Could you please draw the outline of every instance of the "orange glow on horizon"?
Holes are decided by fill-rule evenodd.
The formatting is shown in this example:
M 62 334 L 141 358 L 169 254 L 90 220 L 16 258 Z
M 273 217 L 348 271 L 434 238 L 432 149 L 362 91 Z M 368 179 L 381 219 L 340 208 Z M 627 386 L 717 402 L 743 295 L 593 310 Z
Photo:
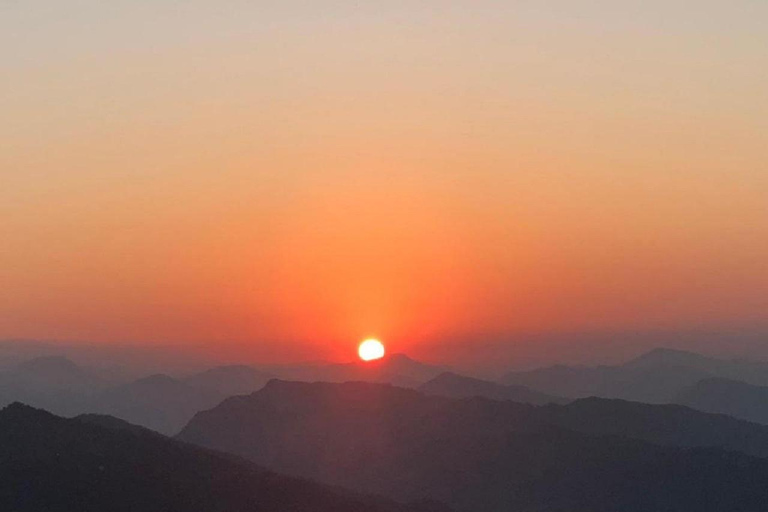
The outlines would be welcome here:
M 593 3 L 580 15 L 531 3 L 486 2 L 482 9 L 469 2 L 339 2 L 329 13 L 310 2 L 239 2 L 229 10 L 201 1 L 182 16 L 170 2 L 102 2 L 105 8 L 70 11 L 65 2 L 5 2 L 0 21 L 0 55 L 3 59 L 0 177 L 0 338 L 79 340 L 106 344 L 172 344 L 266 361 L 313 359 L 351 360 L 361 337 L 373 333 L 387 341 L 387 351 L 447 357 L 449 340 L 503 339 L 522 353 L 534 351 L 518 337 L 536 333 L 694 329 L 764 324 L 768 286 L 768 191 L 764 49 L 768 43 L 758 15 L 739 18 L 745 0 L 706 3 L 701 18 L 734 20 L 692 31 L 688 10 L 652 1 L 640 17 Z M 136 45 L 135 26 L 142 26 L 142 45 Z M 710 41 L 730 41 L 713 52 Z M 594 27 L 618 27 L 595 36 Z

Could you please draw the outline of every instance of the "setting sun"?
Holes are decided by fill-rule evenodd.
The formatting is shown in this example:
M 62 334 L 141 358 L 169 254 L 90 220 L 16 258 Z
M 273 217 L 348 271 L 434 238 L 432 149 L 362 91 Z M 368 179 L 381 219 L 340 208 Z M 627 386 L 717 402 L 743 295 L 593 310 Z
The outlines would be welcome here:
M 359 345 L 358 352 L 360 358 L 364 361 L 370 361 L 382 358 L 385 354 L 385 347 L 379 340 L 373 339 L 369 339 L 364 341 Z

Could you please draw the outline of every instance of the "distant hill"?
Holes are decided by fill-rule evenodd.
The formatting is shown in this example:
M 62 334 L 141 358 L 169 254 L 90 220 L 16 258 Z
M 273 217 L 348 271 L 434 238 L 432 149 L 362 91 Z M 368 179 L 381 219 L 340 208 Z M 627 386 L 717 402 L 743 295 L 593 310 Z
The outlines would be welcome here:
M 196 388 L 212 390 L 225 397 L 252 393 L 260 389 L 271 379 L 276 376 L 246 365 L 230 365 L 213 368 L 186 378 L 184 382 Z
M 532 390 L 524 386 L 506 385 L 460 375 L 450 372 L 445 372 L 418 387 L 419 391 L 427 395 L 433 395 L 457 398 L 482 397 L 499 400 L 509 400 L 521 403 L 537 404 L 558 403 L 565 403 L 572 400 L 542 393 Z
M 214 368 L 181 380 L 159 374 L 124 383 L 103 378 L 103 372 L 81 366 L 64 357 L 46 356 L 26 361 L 0 374 L 0 407 L 18 401 L 68 417 L 91 413 L 103 413 L 170 435 L 177 433 L 197 412 L 214 406 L 227 397 L 236 394 L 248 394 L 261 388 L 271 377 L 268 373 L 246 366 L 227 366 Z
M 768 387 L 752 385 L 728 379 L 710 378 L 701 381 L 684 391 L 676 398 L 675 402 L 703 411 L 725 414 L 738 418 L 768 425 Z
M 677 406 L 658 406 L 594 399 L 567 405 L 532 406 L 506 401 L 428 397 L 413 390 L 359 382 L 338 384 L 271 381 L 264 389 L 251 395 L 230 398 L 212 410 L 199 413 L 180 434 L 178 439 L 237 454 L 278 471 L 404 500 L 431 499 L 443 501 L 460 511 L 599 512 L 695 511 L 700 512 L 764 512 L 768 497 L 768 461 L 732 450 L 737 447 L 753 453 L 768 454 L 768 428 L 716 415 L 711 415 Z
M 523 372 L 512 372 L 504 376 L 501 381 L 506 384 L 522 385 L 548 394 L 578 398 L 594 396 L 608 398 L 617 398 L 652 403 L 673 403 L 684 390 L 707 378 L 716 377 L 732 379 L 759 385 L 768 385 L 768 364 L 760 362 L 734 361 L 722 360 L 684 351 L 659 348 L 621 365 L 589 367 L 560 365 Z
M 22 401 L 65 415 L 78 414 L 88 409 L 91 398 L 114 384 L 100 376 L 96 372 L 79 366 L 67 358 L 58 356 L 47 356 L 33 359 L 22 363 L 0 374 L 0 406 L 16 401 Z
M 364 382 L 387 383 L 403 387 L 416 387 L 447 371 L 446 367 L 431 365 L 417 361 L 404 354 L 391 354 L 379 360 L 365 362 L 359 361 L 348 363 L 321 363 L 275 367 L 271 367 L 269 371 L 282 379 L 309 382 L 338 382 L 359 381 Z
M 166 375 L 159 374 L 137 380 L 131 383 L 109 389 L 94 399 L 89 408 L 89 412 L 93 412 L 107 414 L 167 435 L 175 434 L 198 412 L 212 407 L 226 397 L 217 391 L 197 388 Z
M 274 474 L 245 461 L 187 445 L 147 431 L 106 428 L 90 421 L 60 418 L 46 412 L 16 403 L 0 411 L 0 510 L 19 512 L 262 512 L 358 512 L 363 510 L 374 512 L 427 512 L 436 508 L 399 505 L 380 498 L 358 495 L 306 481 Z

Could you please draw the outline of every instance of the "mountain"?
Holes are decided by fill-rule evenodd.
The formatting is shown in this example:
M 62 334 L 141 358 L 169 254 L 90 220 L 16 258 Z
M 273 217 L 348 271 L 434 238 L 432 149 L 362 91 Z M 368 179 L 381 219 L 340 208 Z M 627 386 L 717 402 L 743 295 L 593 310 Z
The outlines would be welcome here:
M 283 380 L 288 380 L 310 382 L 343 382 L 354 381 L 384 383 L 388 383 L 404 387 L 417 387 L 447 370 L 445 367 L 426 364 L 415 360 L 404 354 L 392 354 L 381 359 L 367 362 L 359 361 L 348 363 L 321 363 L 291 366 L 273 367 L 269 370 Z
M 567 403 L 569 399 L 557 397 L 534 391 L 524 386 L 508 385 L 468 377 L 449 372 L 445 372 L 416 388 L 424 394 L 456 398 L 483 397 L 498 400 L 509 400 L 521 403 L 537 404 L 558 403 Z
M 78 414 L 87 410 L 90 398 L 112 384 L 99 376 L 93 371 L 79 366 L 67 358 L 58 356 L 47 356 L 33 359 L 20 364 L 13 368 L 0 374 L 0 405 L 5 405 L 14 401 L 23 401 L 38 407 L 42 407 L 63 415 L 71 415 Z
M 94 399 L 89 408 L 89 412 L 108 414 L 135 424 L 143 426 L 164 434 L 176 434 L 197 412 L 213 407 L 225 397 L 215 390 L 200 389 L 166 375 L 159 374 L 140 379 L 134 382 L 109 389 Z
M 80 422 L 89 424 L 113 430 L 119 430 L 146 435 L 152 435 L 162 437 L 166 436 L 148 428 L 136 425 L 112 416 L 102 414 L 86 413 L 88 414 L 77 415 L 74 419 Z
M 677 405 L 654 405 L 614 399 L 602 399 L 593 397 L 574 401 L 561 406 L 549 405 L 537 408 L 531 416 L 541 425 L 555 425 L 562 428 L 595 436 L 621 436 L 666 446 L 687 447 L 714 447 L 741 452 L 758 457 L 768 457 L 768 427 L 741 420 L 720 414 L 712 414 Z
M 43 411 L 16 403 L 0 411 L 0 509 L 17 512 L 102 512 L 284 512 L 356 512 L 362 510 L 377 512 L 415 512 L 429 509 L 396 504 L 379 498 L 364 496 L 269 472 L 245 461 L 181 443 L 150 432 L 110 428 L 78 419 L 64 419 Z
M 738 418 L 768 425 L 768 387 L 752 385 L 727 379 L 711 378 L 700 381 L 690 388 L 683 391 L 675 402 L 698 410 L 729 415 Z
M 665 366 L 694 368 L 702 371 L 715 373 L 719 371 L 725 362 L 696 353 L 688 351 L 666 348 L 656 348 L 633 359 L 622 365 L 626 368 L 637 367 L 652 367 Z
M 261 388 L 272 377 L 264 372 L 245 366 L 229 366 L 214 368 L 181 381 L 162 374 L 154 375 L 126 383 L 119 383 L 107 379 L 98 371 L 83 367 L 66 358 L 57 356 L 45 356 L 26 361 L 0 374 L 0 407 L 18 401 L 68 417 L 89 413 L 105 413 L 169 435 L 177 433 L 198 411 L 212 407 L 228 396 L 236 394 L 247 394 Z
M 652 403 L 672 403 L 686 389 L 707 378 L 719 377 L 742 381 L 758 385 L 768 385 L 768 363 L 720 360 L 689 352 L 661 348 L 654 350 L 624 364 L 615 366 L 573 367 L 560 365 L 524 372 L 512 372 L 504 376 L 501 381 L 506 384 L 522 385 L 548 394 L 578 398 L 593 396 L 631 400 Z
M 253 395 L 230 398 L 211 410 L 199 413 L 179 434 L 178 439 L 242 456 L 274 470 L 403 500 L 432 499 L 442 501 L 459 511 L 592 512 L 639 511 L 762 512 L 768 496 L 768 461 L 733 450 L 732 446 L 768 455 L 768 428 L 717 415 L 711 415 L 677 406 L 662 407 L 594 399 L 567 405 L 535 406 L 481 398 L 457 399 L 425 396 L 414 390 L 357 382 L 340 384 L 273 381 Z
M 274 375 L 268 373 L 246 365 L 230 365 L 217 367 L 184 379 L 185 383 L 197 388 L 215 391 L 224 397 L 252 393 L 262 388 Z

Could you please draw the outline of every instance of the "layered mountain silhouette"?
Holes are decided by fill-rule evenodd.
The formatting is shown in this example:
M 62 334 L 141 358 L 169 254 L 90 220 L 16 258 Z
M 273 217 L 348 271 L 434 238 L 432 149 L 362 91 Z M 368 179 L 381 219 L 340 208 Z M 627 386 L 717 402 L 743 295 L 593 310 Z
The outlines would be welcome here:
M 439 510 L 438 506 L 413 506 L 397 504 L 381 498 L 359 495 L 303 480 L 279 475 L 242 460 L 168 439 L 158 434 L 100 417 L 65 419 L 15 402 L 0 412 L 0 509 L 15 512 L 124 512 L 283 512 L 287 511 L 326 512 L 424 512 Z
M 768 385 L 768 364 L 759 362 L 721 360 L 690 352 L 659 348 L 621 365 L 613 366 L 579 367 L 558 365 L 530 371 L 512 372 L 504 376 L 501 381 L 506 384 L 522 385 L 544 393 L 575 398 L 581 398 L 593 396 L 631 400 L 652 403 L 674 403 L 682 392 L 704 379 L 718 377 L 741 381 L 757 385 Z
M 289 366 L 273 367 L 269 369 L 271 373 L 284 380 L 311 382 L 336 382 L 359 381 L 364 382 L 387 383 L 403 387 L 416 387 L 447 371 L 447 368 L 423 363 L 415 360 L 404 354 L 391 354 L 379 360 L 366 362 L 358 361 L 347 363 L 320 363 Z
M 445 372 L 418 387 L 419 391 L 427 395 L 433 395 L 457 398 L 482 397 L 498 400 L 509 400 L 521 403 L 537 404 L 560 403 L 568 403 L 570 399 L 549 395 L 532 390 L 524 386 L 510 385 L 505 385 L 489 381 L 464 376 L 450 372 Z
M 66 417 L 87 413 L 108 414 L 168 435 L 176 434 L 197 412 L 212 407 L 231 395 L 250 393 L 260 389 L 272 376 L 249 366 L 231 366 L 217 367 L 184 379 L 178 379 L 162 374 L 153 375 L 129 382 L 110 381 L 102 377 L 101 372 L 78 365 L 67 358 L 56 356 L 45 356 L 28 361 L 0 374 L 0 407 L 16 401 L 26 403 Z
M 33 359 L 18 365 L 7 371 L 0 373 L 0 406 L 15 401 L 30 403 L 62 415 L 74 415 L 87 410 L 92 399 L 113 384 L 85 368 L 79 366 L 64 357 L 56 356 L 47 356 Z
M 244 394 L 249 394 L 262 388 L 274 375 L 246 365 L 229 365 L 216 367 L 184 379 L 184 382 L 196 388 L 212 390 L 225 397 Z
M 768 428 L 718 415 L 712 415 L 678 406 L 658 406 L 594 399 L 541 407 L 481 398 L 459 399 L 428 397 L 413 390 L 366 383 L 327 384 L 271 381 L 264 389 L 251 395 L 230 398 L 211 410 L 199 413 L 177 437 L 182 440 L 235 454 L 275 470 L 361 491 L 383 494 L 401 500 L 438 499 L 459 510 L 576 512 L 627 511 L 763 511 L 768 499 L 768 461 L 750 455 L 768 455 Z
M 226 397 L 215 390 L 194 387 L 186 383 L 165 375 L 159 374 L 140 379 L 134 382 L 109 389 L 98 396 L 91 403 L 87 411 L 111 415 L 168 435 L 177 433 L 197 412 L 214 406 Z
M 676 398 L 675 402 L 703 411 L 725 414 L 746 420 L 764 424 L 768 424 L 768 387 L 762 386 L 756 386 L 732 380 L 719 378 L 710 378 L 701 381 L 690 388 L 685 390 Z

